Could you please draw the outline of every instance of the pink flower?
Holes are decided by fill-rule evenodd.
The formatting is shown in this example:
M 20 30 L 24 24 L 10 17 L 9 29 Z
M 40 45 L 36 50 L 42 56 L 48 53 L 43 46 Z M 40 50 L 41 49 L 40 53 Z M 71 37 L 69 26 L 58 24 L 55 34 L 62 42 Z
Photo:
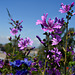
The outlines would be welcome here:
M 41 24 L 43 32 L 44 31 L 49 31 L 50 33 L 54 31 L 56 29 L 60 29 L 62 26 L 64 22 L 63 23 L 63 19 L 59 20 L 61 19 L 55 18 L 55 20 L 53 19 L 52 21 L 51 18 L 49 18 L 48 23 L 47 25 L 46 20 L 48 14 L 45 15 L 44 13 L 44 16 L 40 17 L 43 19 L 41 20 L 37 20 L 36 25 Z
M 74 2 L 72 2 L 71 7 L 75 6 L 74 5 Z
M 53 38 L 52 41 L 52 45 L 57 45 L 59 43 L 57 39 L 55 38 Z
M 33 41 L 30 41 L 32 40 L 28 37 L 23 40 L 23 38 L 21 38 L 18 44 L 18 47 L 20 47 L 20 50 L 25 50 L 23 49 L 27 48 L 28 45 L 32 45 Z
M 61 4 L 62 8 L 60 8 L 59 12 L 64 13 L 68 12 L 70 9 L 70 5 L 64 5 L 62 2 Z
M 75 13 L 73 13 L 72 16 L 75 15 Z
M 48 14 L 47 12 L 45 16 L 45 14 L 42 16 L 41 17 L 42 20 L 37 20 L 36 25 L 41 24 L 45 26 L 47 26 L 46 21 L 46 19 Z
M 3 60 L 0 60 L 0 68 L 2 68 L 4 64 Z
M 13 29 L 12 28 L 10 32 L 12 35 L 16 35 L 18 33 L 18 29 L 14 28 Z

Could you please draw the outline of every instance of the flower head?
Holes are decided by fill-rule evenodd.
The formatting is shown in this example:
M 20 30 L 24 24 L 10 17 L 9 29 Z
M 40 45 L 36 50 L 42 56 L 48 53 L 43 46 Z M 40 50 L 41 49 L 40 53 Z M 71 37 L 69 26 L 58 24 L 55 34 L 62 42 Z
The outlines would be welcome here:
M 56 17 L 54 22 L 54 18 L 52 21 L 51 18 L 49 18 L 48 23 L 47 25 L 46 21 L 47 13 L 46 16 L 44 16 L 46 15 L 42 16 L 42 20 L 37 20 L 36 25 L 41 24 L 43 32 L 44 31 L 49 31 L 50 33 L 54 31 L 56 30 L 54 29 L 60 29 L 62 26 L 64 22 L 64 20 L 62 18 L 61 20 Z M 60 20 L 60 21 L 59 22 L 59 20 Z
M 18 33 L 18 29 L 14 28 L 13 29 L 12 28 L 10 32 L 12 35 L 16 35 Z
M 14 60 L 15 66 L 19 67 L 21 65 L 21 61 L 20 60 L 16 60 L 15 61 Z
M 32 40 L 28 37 L 23 40 L 23 38 L 20 39 L 18 45 L 19 48 L 20 46 L 20 50 L 24 50 L 25 47 L 26 49 L 28 45 L 32 45 L 33 41 L 30 41 Z
M 36 25 L 41 24 L 45 26 L 47 26 L 46 21 L 46 19 L 48 14 L 47 12 L 45 16 L 45 13 L 42 17 L 41 15 L 42 20 L 37 20 Z
M 70 5 L 64 5 L 62 2 L 61 4 L 62 8 L 60 8 L 59 12 L 64 13 L 68 12 L 70 9 Z
M 74 2 L 72 2 L 71 5 L 72 8 L 74 6 Z
M 1 59 L 0 61 L 0 68 L 2 68 L 4 64 L 4 63 Z
M 32 62 L 33 61 L 28 61 L 28 59 L 26 58 L 24 58 L 24 63 L 28 66 L 30 66 Z

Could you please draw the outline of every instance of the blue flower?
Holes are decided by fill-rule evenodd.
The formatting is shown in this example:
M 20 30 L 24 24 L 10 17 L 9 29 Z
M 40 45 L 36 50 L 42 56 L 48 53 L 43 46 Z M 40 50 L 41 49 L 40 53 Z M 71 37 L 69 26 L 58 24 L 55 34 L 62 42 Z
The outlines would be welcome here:
M 26 58 L 24 58 L 24 63 L 28 66 L 30 66 L 32 62 L 33 61 L 28 61 L 28 59 Z
M 17 70 L 15 75 L 21 75 L 21 71 Z
M 21 65 L 21 61 L 20 60 L 16 60 L 15 61 L 14 60 L 15 66 L 19 67 Z
M 24 75 L 28 73 L 29 73 L 26 69 L 22 69 L 21 72 L 21 74 L 19 75 Z
M 14 62 L 10 62 L 9 60 L 9 65 L 15 67 L 15 63 Z

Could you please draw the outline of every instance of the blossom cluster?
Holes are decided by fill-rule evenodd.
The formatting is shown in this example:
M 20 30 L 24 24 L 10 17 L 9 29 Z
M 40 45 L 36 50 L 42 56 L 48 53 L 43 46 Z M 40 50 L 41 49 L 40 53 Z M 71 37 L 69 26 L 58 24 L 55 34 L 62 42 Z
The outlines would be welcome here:
M 28 37 L 24 39 L 22 38 L 19 40 L 18 47 L 20 47 L 20 50 L 23 50 L 29 46 L 27 45 L 32 45 L 33 41 Z
M 62 18 L 63 19 L 58 19 L 56 16 L 55 20 L 53 19 L 52 21 L 51 18 L 49 18 L 48 23 L 47 25 L 46 20 L 48 13 L 45 15 L 45 13 L 42 17 L 41 15 L 42 20 L 37 20 L 36 25 L 41 24 L 42 28 L 43 31 L 47 31 L 48 30 L 53 39 L 50 41 L 52 41 L 52 45 L 56 45 L 61 41 L 61 37 L 58 35 L 56 35 L 62 33 L 60 30 L 64 23 L 64 19 Z
M 11 31 L 10 32 L 13 35 L 16 35 L 18 33 L 18 30 L 21 31 L 23 27 L 22 26 L 21 24 L 23 21 L 20 22 L 19 21 L 15 21 L 11 18 L 11 21 L 13 21 L 13 23 L 11 22 L 10 23 L 11 25 L 14 26 L 14 28 L 10 28 Z M 13 23 L 15 23 L 13 24 Z M 15 25 L 14 25 L 15 24 Z
M 16 60 L 13 62 L 9 62 L 9 65 L 13 67 L 14 69 L 15 67 L 19 68 L 18 70 L 17 68 L 15 75 L 21 75 L 25 74 L 30 73 L 27 69 L 29 68 L 27 67 L 30 67 L 32 63 L 32 61 L 27 59 L 28 58 L 24 58 L 24 60 Z M 19 69 L 23 66 L 25 66 L 21 69 Z
M 63 5 L 65 4 L 61 3 L 62 8 L 60 8 L 59 12 L 64 13 L 68 12 L 70 10 L 72 10 L 70 9 L 74 6 L 74 2 L 72 2 L 71 5 Z M 74 15 L 75 13 L 71 14 Z
M 40 75 L 38 74 L 43 75 L 61 75 L 61 73 L 59 69 L 60 68 L 61 68 L 60 62 L 62 57 L 63 57 L 63 54 L 60 48 L 60 47 L 56 46 L 58 45 L 60 46 L 59 43 L 61 40 L 60 34 L 62 33 L 61 28 L 65 27 L 65 25 L 68 25 L 69 21 L 74 14 L 75 16 L 75 13 L 73 13 L 73 9 L 70 13 L 71 8 L 74 6 L 74 2 L 72 2 L 71 5 L 64 5 L 62 2 L 61 5 L 62 8 L 60 8 L 59 12 L 63 13 L 67 13 L 67 17 L 66 15 L 67 22 L 65 22 L 64 18 L 58 19 L 56 16 L 53 20 L 50 18 L 49 17 L 48 22 L 46 22 L 46 20 L 48 13 L 44 14 L 41 17 L 42 20 L 37 20 L 36 25 L 39 25 L 40 24 L 42 28 L 41 29 L 46 32 L 43 34 L 46 35 L 46 39 L 41 40 L 41 39 L 38 35 L 36 36 L 40 42 L 44 45 L 44 48 L 42 52 L 45 55 L 41 56 L 44 58 L 40 60 L 38 59 L 41 59 L 37 57 L 39 57 L 39 55 L 35 57 L 28 56 L 30 52 L 30 50 L 32 50 L 36 47 L 28 47 L 32 45 L 33 41 L 28 37 L 24 39 L 22 38 L 20 38 L 20 34 L 17 38 L 18 31 L 21 31 L 23 27 L 22 27 L 21 23 L 24 21 L 18 22 L 20 21 L 14 21 L 12 18 L 11 21 L 13 21 L 9 23 L 14 27 L 10 28 L 11 31 L 9 32 L 14 36 L 15 34 L 15 40 L 17 41 L 17 45 L 15 46 L 14 44 L 13 48 L 13 52 L 11 54 L 7 53 L 7 58 L 6 62 L 5 62 L 2 60 L 0 60 L 0 73 L 1 71 L 0 75 L 5 71 L 8 71 L 4 74 L 9 75 L 34 75 L 35 74 Z M 66 39 L 66 45 L 65 49 L 63 46 L 65 57 L 64 62 L 66 65 L 67 54 L 70 52 L 72 52 L 71 56 L 72 55 L 74 55 L 74 52 L 72 46 L 68 46 L 67 40 L 69 39 Z M 72 68 L 73 75 L 75 75 L 75 64 Z M 12 38 L 10 36 L 9 40 L 11 41 Z M 7 59 L 9 58 L 10 56 L 11 61 Z M 74 62 L 75 60 L 75 55 L 73 60 Z M 16 46 L 18 46 L 17 50 L 16 51 Z M 71 35 L 69 34 L 65 35 L 67 36 Z M 31 60 L 28 60 L 28 58 L 31 58 Z M 75 35 L 75 32 L 72 34 Z M 65 68 L 66 68 L 66 66 L 65 64 Z M 20 57 L 19 59 L 17 58 Z M 7 70 L 6 68 L 7 65 Z M 21 58 L 20 56 L 21 54 Z M 15 43 L 16 45 L 16 42 Z M 24 60 L 21 60 L 22 59 Z M 2 69 L 4 70 L 1 70 Z M 66 73 L 66 70 L 65 71 Z
M 0 68 L 2 68 L 4 64 L 3 60 L 0 60 Z
M 48 60 L 53 59 L 53 63 L 50 64 L 52 65 L 56 64 L 55 63 L 60 67 L 59 63 L 62 56 L 61 52 L 57 50 L 59 49 L 55 48 L 53 49 L 48 51 L 47 58 L 50 59 Z
M 16 60 L 13 62 L 9 62 L 9 65 L 15 67 L 19 67 L 23 65 L 21 64 L 24 64 L 28 66 L 30 66 L 32 62 L 33 61 L 28 61 L 27 57 L 26 59 L 25 57 L 24 60 Z

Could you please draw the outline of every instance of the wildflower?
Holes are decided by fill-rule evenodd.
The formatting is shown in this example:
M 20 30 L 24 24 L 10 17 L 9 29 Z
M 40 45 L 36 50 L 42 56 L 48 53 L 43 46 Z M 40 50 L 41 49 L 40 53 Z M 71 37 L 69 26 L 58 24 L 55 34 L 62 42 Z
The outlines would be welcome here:
M 44 40 L 43 42 L 40 37 L 38 35 L 36 36 L 41 43 L 44 44 Z
M 37 20 L 36 25 L 41 24 L 45 26 L 49 26 L 46 24 L 46 20 L 48 13 L 45 15 L 45 13 L 42 17 L 41 15 L 42 20 Z
M 28 70 L 24 69 L 20 70 L 22 71 L 17 70 L 16 73 L 16 75 L 27 75 L 28 72 L 29 74 Z
M 52 72 L 50 68 L 48 71 L 47 69 L 47 73 L 50 75 L 52 75 Z
M 28 59 L 26 58 L 24 58 L 24 64 L 27 64 L 25 65 L 30 66 L 32 62 L 33 61 L 28 61 Z
M 64 21 L 63 20 L 62 18 L 60 22 L 59 21 L 57 17 L 56 17 L 54 22 L 54 18 L 52 21 L 51 18 L 49 18 L 48 23 L 47 25 L 46 21 L 47 13 L 45 17 L 45 15 L 41 17 L 43 17 L 43 19 L 41 20 L 37 20 L 36 25 L 41 24 L 43 32 L 44 31 L 49 31 L 50 33 L 54 31 L 56 29 L 60 29 L 62 26 Z
M 11 17 L 11 21 L 16 22 L 12 19 Z
M 53 53 L 52 58 L 54 58 L 54 62 L 57 63 L 57 64 L 60 68 L 59 62 L 61 58 L 61 56 L 62 56 L 60 51 L 58 51 L 58 48 L 54 48 L 54 49 L 50 51 Z
M 22 75 L 20 73 L 22 72 L 18 70 L 16 70 L 16 74 L 14 75 Z
M 27 45 L 32 45 L 33 41 L 28 37 L 26 39 Z
M 72 2 L 71 5 L 72 8 L 74 6 L 74 2 Z
M 47 58 L 50 59 L 49 55 L 47 55 Z
M 39 71 L 37 69 L 32 67 L 31 70 L 32 71 Z
M 75 15 L 75 13 L 73 13 L 72 16 Z
M 62 2 L 61 4 L 62 8 L 60 8 L 59 12 L 64 13 L 68 12 L 70 9 L 70 5 L 64 5 Z
M 0 68 L 2 68 L 4 64 L 3 60 L 0 60 Z
M 52 41 L 52 45 L 57 45 L 59 43 L 57 39 L 55 38 L 54 38 L 50 41 Z
M 18 45 L 19 48 L 20 46 L 20 50 L 25 50 L 23 49 L 27 48 L 28 45 L 32 45 L 33 41 L 30 41 L 32 40 L 28 37 L 23 40 L 23 38 L 20 39 Z
M 14 62 L 15 66 L 19 67 L 21 65 L 21 61 L 19 60 L 15 60 Z
M 18 33 L 18 29 L 14 28 L 13 29 L 12 28 L 10 32 L 12 35 L 16 35 Z

